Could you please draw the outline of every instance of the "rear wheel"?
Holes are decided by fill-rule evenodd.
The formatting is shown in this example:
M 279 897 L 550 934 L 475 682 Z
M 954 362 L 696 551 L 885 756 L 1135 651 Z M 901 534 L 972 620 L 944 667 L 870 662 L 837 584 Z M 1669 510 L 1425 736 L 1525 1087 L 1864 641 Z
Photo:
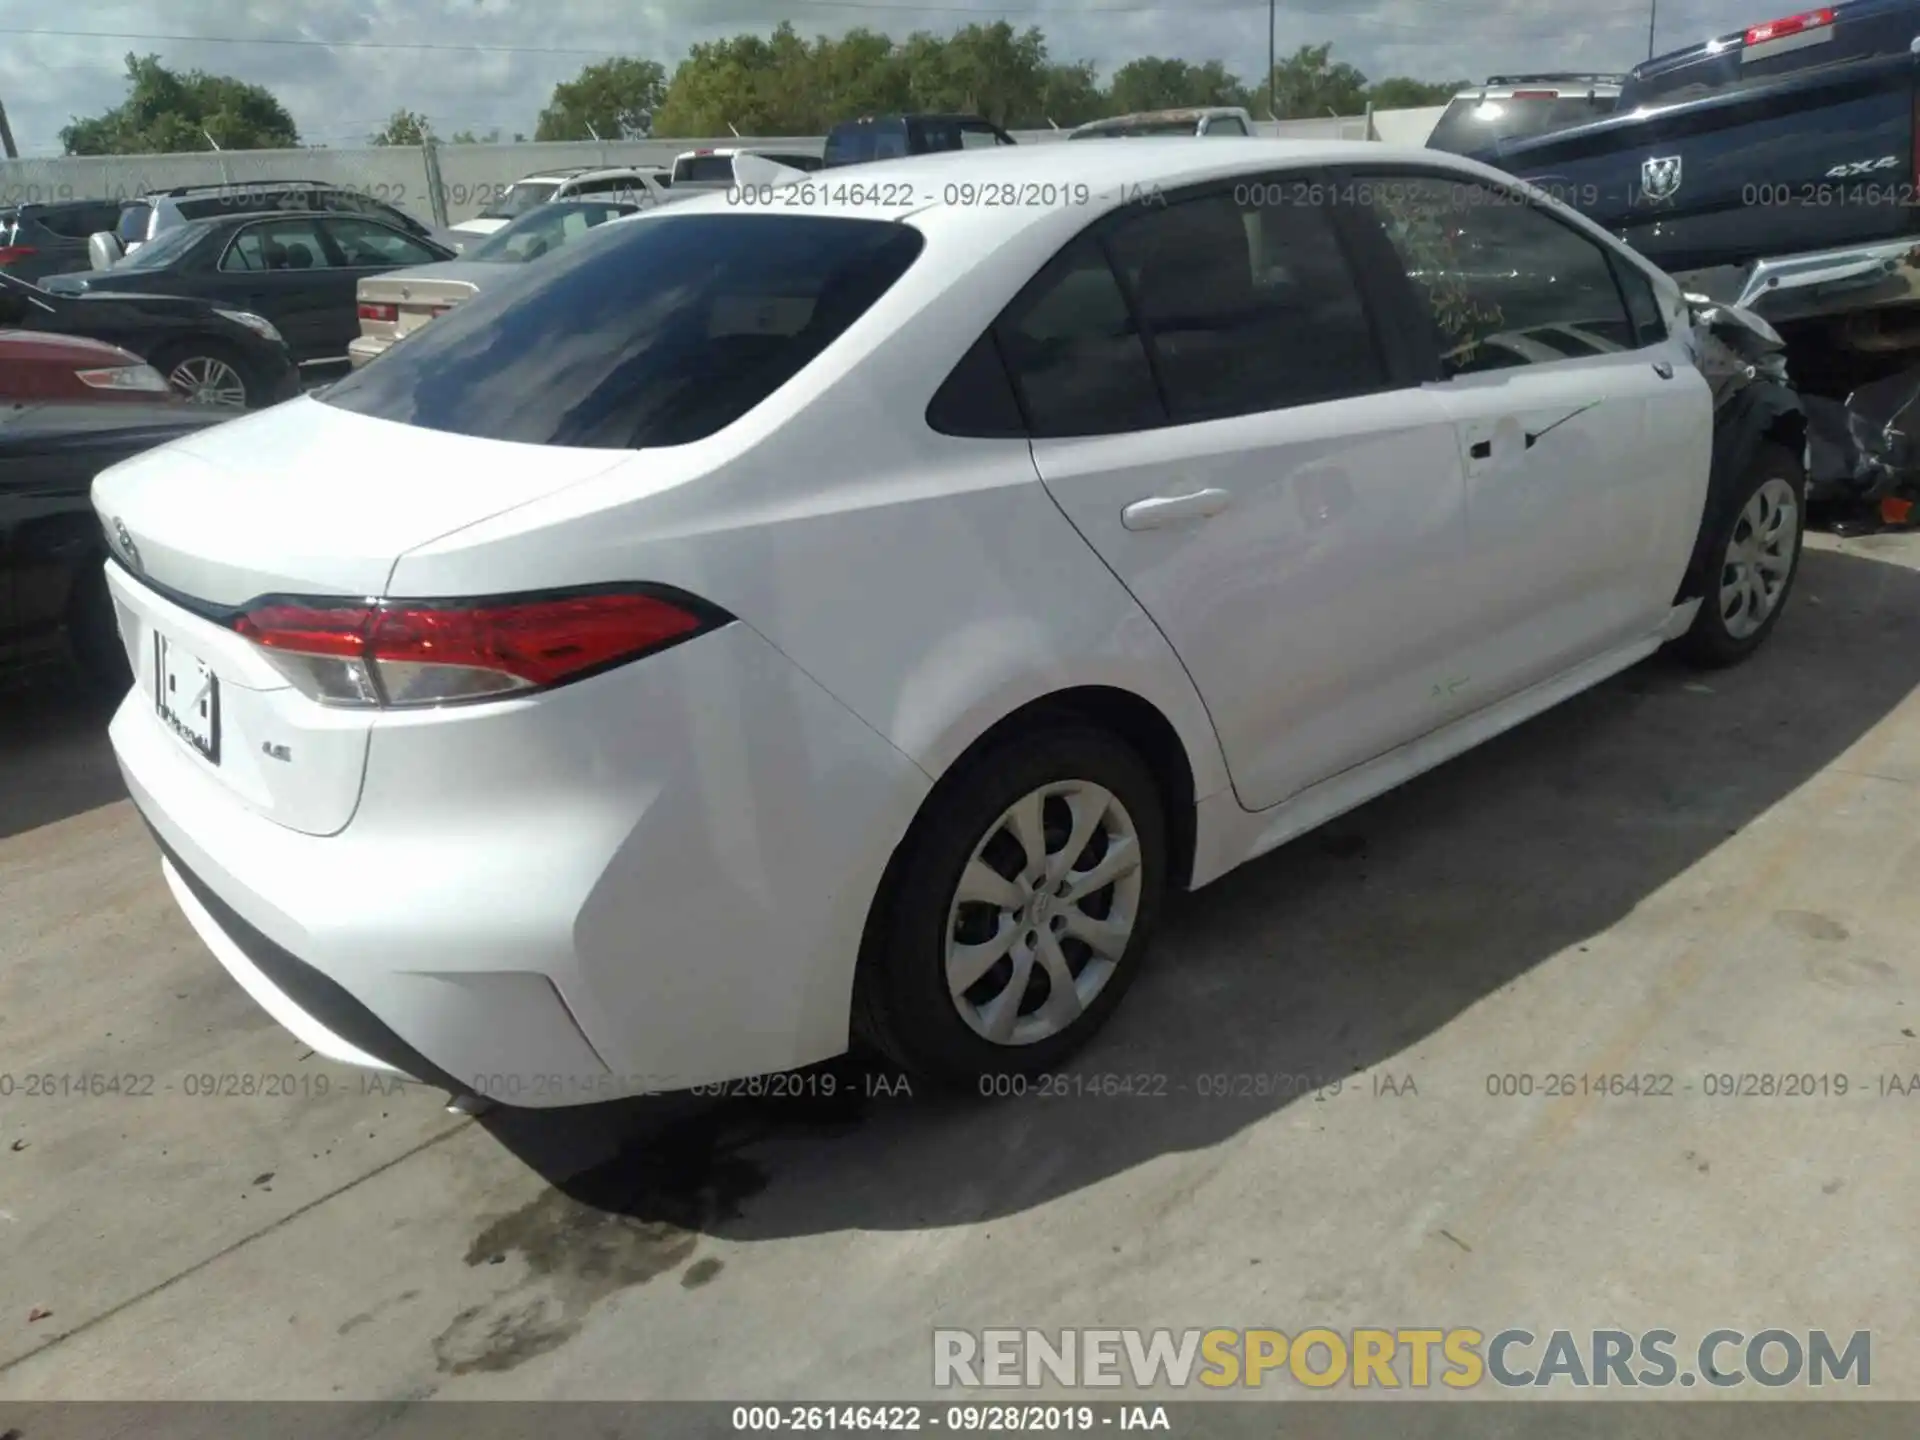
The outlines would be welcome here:
M 1802 458 L 1777 441 L 1764 441 L 1757 449 L 1752 463 L 1711 514 L 1700 566 L 1688 591 L 1702 600 L 1696 619 L 1677 647 L 1685 658 L 1708 669 L 1726 667 L 1744 660 L 1764 642 L 1784 609 L 1798 569 L 1805 525 L 1805 476 Z
M 245 361 L 228 346 L 213 339 L 181 343 L 165 351 L 153 362 L 175 394 L 191 403 L 217 408 L 239 410 L 251 408 L 259 390 Z
M 998 1075 L 1034 1075 L 1058 1064 L 1100 1029 L 1132 981 L 1157 917 L 1165 874 L 1165 825 L 1158 787 L 1136 754 L 1106 733 L 1075 727 L 1007 741 L 972 761 L 937 790 L 900 855 L 871 926 L 856 988 L 856 1021 L 863 1035 L 909 1072 L 938 1085 L 977 1086 Z

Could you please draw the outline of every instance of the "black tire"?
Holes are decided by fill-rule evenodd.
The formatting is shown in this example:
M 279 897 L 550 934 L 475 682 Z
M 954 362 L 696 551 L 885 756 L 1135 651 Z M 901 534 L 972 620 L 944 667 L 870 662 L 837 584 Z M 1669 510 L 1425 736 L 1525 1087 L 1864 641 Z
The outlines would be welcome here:
M 78 573 L 69 601 L 67 623 L 69 646 L 88 687 L 104 694 L 123 693 L 131 686 L 133 677 L 119 632 L 113 603 L 99 564 L 89 564 Z
M 175 342 L 155 352 L 149 363 L 173 384 L 175 372 L 183 365 L 196 361 L 212 361 L 227 366 L 240 382 L 245 396 L 240 410 L 253 410 L 264 402 L 266 388 L 252 366 L 239 351 L 224 341 L 214 338 L 197 337 L 190 340 Z M 176 386 L 175 394 L 183 394 Z
M 1806 482 L 1803 457 L 1776 440 L 1761 441 L 1752 460 L 1734 484 L 1728 486 L 1704 522 L 1704 543 L 1685 592 L 1702 600 L 1690 630 L 1675 644 L 1676 653 L 1693 665 L 1707 669 L 1725 668 L 1744 661 L 1766 641 L 1787 605 L 1798 572 L 1804 540 L 1806 508 Z M 1746 526 L 1749 508 L 1762 490 L 1783 482 L 1793 499 L 1790 565 L 1768 611 L 1756 628 L 1737 634 L 1720 602 L 1723 582 L 1730 572 L 1729 551 Z M 1735 607 L 1731 613 L 1738 617 L 1743 608 Z
M 1166 871 L 1166 825 L 1161 794 L 1148 768 L 1130 748 L 1102 730 L 1065 725 L 995 744 L 942 779 L 895 857 L 870 918 L 855 985 L 854 1024 L 858 1034 L 916 1079 L 933 1086 L 990 1093 L 993 1077 L 1027 1077 L 1054 1069 L 1099 1030 L 1132 983 L 1158 918 Z M 1139 890 L 1133 905 L 1134 922 L 1119 959 L 1104 961 L 1067 935 L 1061 953 L 1089 951 L 1070 962 L 1077 979 L 1089 964 L 1111 965 L 1103 984 L 1076 1017 L 1056 1033 L 1021 1044 L 995 1043 L 971 1026 L 948 991 L 946 963 L 950 916 L 956 915 L 961 873 L 1015 802 L 1050 784 L 1086 782 L 1110 792 L 1130 820 L 1139 846 Z M 1026 995 L 1036 1008 L 1053 986 L 1037 959 Z M 1066 853 L 1054 827 L 1063 805 L 1047 802 L 1047 849 L 1057 857 Z M 1104 828 L 1078 858 L 1096 865 L 1110 840 Z M 1083 897 L 1085 907 L 1114 906 L 1121 891 L 1110 887 Z M 1065 903 L 1048 893 L 1049 906 Z

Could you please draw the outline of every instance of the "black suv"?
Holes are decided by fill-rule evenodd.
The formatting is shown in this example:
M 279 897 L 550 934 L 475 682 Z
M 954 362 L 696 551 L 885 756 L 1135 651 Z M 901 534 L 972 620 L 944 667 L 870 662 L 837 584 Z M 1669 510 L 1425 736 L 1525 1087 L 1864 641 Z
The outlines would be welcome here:
M 0 210 L 0 271 L 32 283 L 48 276 L 89 268 L 88 238 L 96 232 L 115 228 L 121 208 L 119 202 L 106 200 L 73 200 L 42 203 L 28 203 Z
M 112 231 L 121 251 L 128 252 L 183 224 L 235 215 L 283 211 L 353 213 L 385 222 L 421 239 L 432 238 L 427 226 L 394 205 L 349 188 L 307 180 L 270 180 L 176 187 L 121 204 L 114 222 L 103 228 Z

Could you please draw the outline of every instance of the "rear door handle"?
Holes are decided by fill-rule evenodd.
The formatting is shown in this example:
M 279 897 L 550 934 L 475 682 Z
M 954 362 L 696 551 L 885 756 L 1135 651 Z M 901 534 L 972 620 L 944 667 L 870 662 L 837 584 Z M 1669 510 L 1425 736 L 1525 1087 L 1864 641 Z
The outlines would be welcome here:
M 1653 369 L 1658 376 L 1664 380 L 1670 380 L 1674 377 L 1675 371 L 1673 364 L 1667 361 L 1661 360 L 1653 363 Z
M 1231 493 L 1222 489 L 1211 488 L 1185 495 L 1152 497 L 1128 505 L 1122 512 L 1122 526 L 1132 531 L 1159 528 L 1186 520 L 1207 518 L 1223 511 L 1231 502 Z

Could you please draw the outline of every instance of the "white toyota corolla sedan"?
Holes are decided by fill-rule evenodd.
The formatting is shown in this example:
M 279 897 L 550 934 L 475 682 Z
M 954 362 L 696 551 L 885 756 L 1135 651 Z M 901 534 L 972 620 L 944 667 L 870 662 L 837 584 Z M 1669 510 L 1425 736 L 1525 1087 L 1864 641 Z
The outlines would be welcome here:
M 181 908 L 222 965 L 284 1026 L 320 1054 L 527 1106 L 550 1106 L 773 1072 L 834 1056 L 862 1036 L 919 1076 L 952 1082 L 1052 1067 L 1107 1019 L 1141 966 L 1165 892 L 1196 887 L 1677 641 L 1707 664 L 1741 659 L 1778 620 L 1800 553 L 1803 481 L 1797 448 L 1772 440 L 1710 488 L 1713 411 L 1677 286 L 1576 215 L 1471 161 L 1374 144 L 1174 140 L 916 157 L 774 190 L 708 196 L 610 225 L 446 316 L 333 388 L 179 441 L 102 474 L 94 500 L 115 554 L 108 575 L 137 684 L 112 723 L 112 742 Z

